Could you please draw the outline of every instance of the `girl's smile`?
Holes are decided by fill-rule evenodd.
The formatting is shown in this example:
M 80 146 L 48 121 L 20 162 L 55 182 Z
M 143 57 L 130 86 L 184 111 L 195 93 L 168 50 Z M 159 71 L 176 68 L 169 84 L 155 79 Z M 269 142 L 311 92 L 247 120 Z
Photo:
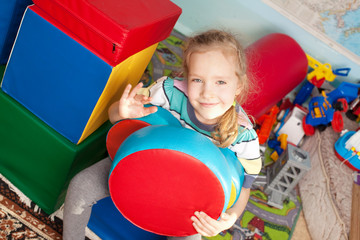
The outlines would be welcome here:
M 218 104 L 216 103 L 200 103 L 202 106 L 206 108 L 206 107 L 210 108 L 215 106 Z

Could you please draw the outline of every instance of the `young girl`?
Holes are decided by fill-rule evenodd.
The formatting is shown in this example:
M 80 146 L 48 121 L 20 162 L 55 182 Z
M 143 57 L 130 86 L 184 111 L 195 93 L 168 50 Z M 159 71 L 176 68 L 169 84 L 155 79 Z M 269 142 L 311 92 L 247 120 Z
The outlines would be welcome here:
M 149 103 L 166 109 L 179 119 L 183 126 L 197 131 L 213 140 L 214 144 L 223 148 L 227 147 L 234 151 L 245 170 L 245 178 L 239 198 L 234 205 L 221 215 L 219 220 L 213 219 L 200 209 L 196 210 L 191 218 L 194 227 L 199 234 L 186 237 L 169 237 L 168 239 L 200 240 L 201 236 L 214 236 L 232 226 L 244 210 L 249 197 L 251 184 L 261 169 L 261 161 L 257 136 L 248 118 L 240 105 L 246 98 L 249 88 L 249 81 L 246 74 L 246 63 L 242 47 L 231 34 L 216 30 L 210 30 L 189 39 L 184 50 L 183 61 L 185 80 L 181 81 L 164 77 L 149 88 L 150 97 L 137 94 L 142 86 L 141 82 L 131 90 L 131 85 L 127 86 L 120 100 L 112 104 L 109 110 L 109 119 L 113 123 L 126 118 L 139 118 L 155 112 L 157 107 L 144 107 L 144 104 Z M 65 202 L 63 239 L 83 239 L 85 227 L 89 219 L 92 205 L 97 201 L 109 195 L 107 181 L 111 163 L 110 159 L 105 159 L 77 174 L 70 184 Z

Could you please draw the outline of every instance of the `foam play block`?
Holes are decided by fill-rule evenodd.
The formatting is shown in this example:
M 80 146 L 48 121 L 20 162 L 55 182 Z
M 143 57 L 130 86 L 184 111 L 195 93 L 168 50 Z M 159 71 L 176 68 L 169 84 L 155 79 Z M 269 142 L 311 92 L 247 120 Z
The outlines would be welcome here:
M 113 161 L 109 179 L 109 188 L 111 197 L 115 205 L 125 218 L 138 227 L 157 234 L 168 236 L 184 236 L 196 234 L 190 218 L 195 211 L 204 211 L 211 216 L 216 219 L 220 216 L 221 212 L 231 207 L 236 201 L 239 196 L 244 178 L 244 170 L 235 154 L 228 148 L 222 149 L 213 144 L 208 138 L 197 132 L 189 129 L 183 128 L 178 119 L 165 109 L 159 107 L 156 112 L 141 118 L 133 119 L 125 119 L 112 126 L 107 135 L 106 143 L 109 155 Z
M 70 180 L 76 173 L 107 156 L 105 143 L 106 135 L 111 125 L 108 121 L 91 135 L 82 143 L 77 145 L 72 143 L 40 120 L 15 100 L 0 90 L 0 109 L 1 113 L 0 122 L 0 165 L 1 173 L 21 191 L 46 212 L 51 213 L 59 207 L 63 202 L 67 186 Z
M 0 64 L 6 64 L 18 30 L 23 14 L 25 10 L 28 5 L 32 4 L 32 0 L 13 0 L 11 1 L 1 1 L 0 14 Z
M 134 225 L 121 215 L 121 213 L 117 210 L 110 197 L 107 197 L 97 202 L 92 208 L 90 219 L 88 224 L 88 228 L 92 231 L 99 237 L 104 240 L 110 240 L 114 239 L 129 240 L 139 239 L 150 240 L 166 240 L 166 236 L 161 236 L 144 230 Z
M 225 154 L 206 137 L 195 131 L 174 125 L 152 125 L 143 127 L 129 135 L 121 144 L 114 158 L 109 179 L 109 188 L 111 197 L 117 208 L 123 216 L 138 227 L 157 234 L 168 236 L 186 236 L 196 234 L 190 218 L 196 211 L 203 211 L 216 220 L 221 213 L 231 206 L 237 200 L 235 185 L 240 194 L 243 178 L 243 170 L 232 151 L 230 159 Z M 129 125 L 126 120 L 123 127 L 127 128 Z M 125 122 L 121 121 L 114 126 L 121 125 Z M 112 133 L 107 140 L 116 136 Z M 136 125 L 140 122 L 136 120 L 132 123 Z M 230 198 L 234 190 L 234 199 Z M 235 162 L 239 164 L 238 169 L 234 164 Z M 112 127 L 116 132 L 120 129 Z M 234 167 L 234 171 L 229 170 Z
M 248 76 L 253 80 L 256 87 L 256 91 L 250 94 L 242 106 L 248 114 L 256 118 L 258 118 L 267 112 L 271 107 L 275 105 L 284 97 L 289 93 L 305 79 L 307 73 L 308 65 L 306 54 L 298 43 L 288 35 L 280 33 L 271 33 L 259 39 L 246 48 L 246 54 L 248 62 Z
M 5 68 L 5 65 L 0 65 L 0 85 L 2 81 Z
M 118 64 L 130 56 L 143 49 L 163 40 L 170 35 L 172 29 L 181 13 L 181 9 L 169 0 L 78 0 L 34 0 L 34 3 L 54 18 L 60 22 L 84 42 L 97 54 L 110 64 L 114 66 Z
M 34 5 L 27 9 L 16 41 L 13 50 L 6 68 L 2 84 L 3 91 L 10 95 L 51 127 L 74 143 L 80 143 L 108 119 L 107 109 L 111 103 L 120 98 L 122 91 L 128 83 L 135 84 L 139 81 L 156 48 L 157 44 L 151 46 L 129 57 L 115 67 L 111 66 L 77 41 L 75 36 L 70 33 L 57 22 Z

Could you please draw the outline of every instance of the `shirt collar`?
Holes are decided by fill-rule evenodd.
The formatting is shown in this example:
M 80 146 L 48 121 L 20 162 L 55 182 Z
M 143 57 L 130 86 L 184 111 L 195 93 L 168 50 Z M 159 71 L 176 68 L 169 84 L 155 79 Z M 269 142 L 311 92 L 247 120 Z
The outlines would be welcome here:
M 215 129 L 216 124 L 212 124 L 210 125 L 201 123 L 197 118 L 195 114 L 194 109 L 190 102 L 188 100 L 187 102 L 187 109 L 188 115 L 190 119 L 196 126 L 202 130 L 210 132 L 213 132 Z

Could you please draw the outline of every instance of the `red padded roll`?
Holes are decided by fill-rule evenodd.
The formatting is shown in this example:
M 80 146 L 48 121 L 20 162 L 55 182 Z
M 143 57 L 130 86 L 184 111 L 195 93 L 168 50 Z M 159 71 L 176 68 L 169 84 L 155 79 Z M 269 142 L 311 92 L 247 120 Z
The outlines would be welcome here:
M 277 33 L 273 33 L 263 37 L 246 48 L 246 52 L 248 63 L 248 75 L 254 82 L 257 87 L 257 91 L 250 94 L 243 107 L 248 114 L 258 118 L 283 98 L 305 79 L 307 73 L 308 65 L 306 54 L 295 40 L 285 34 Z

